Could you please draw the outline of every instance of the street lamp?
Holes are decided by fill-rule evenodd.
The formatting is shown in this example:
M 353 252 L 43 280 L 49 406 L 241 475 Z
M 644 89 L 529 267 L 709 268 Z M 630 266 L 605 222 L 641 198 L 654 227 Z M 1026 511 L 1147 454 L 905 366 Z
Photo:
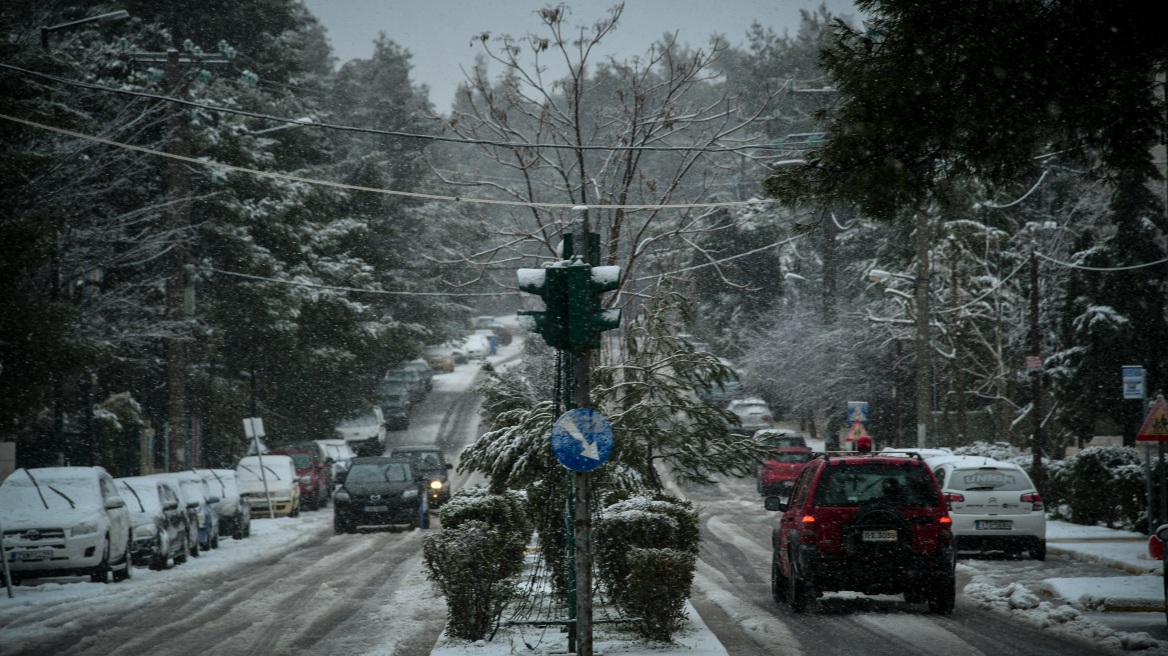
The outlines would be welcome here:
M 41 46 L 43 50 L 48 50 L 49 46 L 49 33 L 60 31 L 76 28 L 87 24 L 99 22 L 109 22 L 130 19 L 130 14 L 124 9 L 104 14 L 46 27 L 41 27 Z

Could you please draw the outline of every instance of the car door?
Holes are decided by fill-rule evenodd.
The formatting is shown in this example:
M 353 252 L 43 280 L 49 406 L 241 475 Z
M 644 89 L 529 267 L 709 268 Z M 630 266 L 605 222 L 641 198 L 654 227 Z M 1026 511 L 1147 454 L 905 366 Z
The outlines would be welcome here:
M 176 544 L 185 526 L 185 515 L 181 501 L 174 490 L 167 484 L 159 482 L 157 486 L 167 533 L 171 545 Z
M 779 551 L 781 565 L 785 576 L 790 576 L 792 565 L 790 561 L 791 547 L 792 543 L 797 545 L 799 540 L 798 530 L 799 526 L 798 519 L 808 496 L 808 492 L 815 468 L 809 465 L 804 467 L 797 478 L 791 494 L 788 506 L 781 517 L 777 531 L 777 547 Z

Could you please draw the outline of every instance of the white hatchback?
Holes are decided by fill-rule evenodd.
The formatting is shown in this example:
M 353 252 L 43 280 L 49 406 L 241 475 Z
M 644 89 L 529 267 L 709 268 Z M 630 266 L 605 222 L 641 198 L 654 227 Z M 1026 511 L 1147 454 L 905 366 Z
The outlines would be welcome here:
M 927 459 L 927 463 L 932 469 L 950 506 L 949 514 L 953 521 L 952 529 L 958 552 L 998 550 L 1042 560 L 1046 558 L 1046 519 L 1042 498 L 1027 474 L 1019 465 L 978 456 L 947 456 Z

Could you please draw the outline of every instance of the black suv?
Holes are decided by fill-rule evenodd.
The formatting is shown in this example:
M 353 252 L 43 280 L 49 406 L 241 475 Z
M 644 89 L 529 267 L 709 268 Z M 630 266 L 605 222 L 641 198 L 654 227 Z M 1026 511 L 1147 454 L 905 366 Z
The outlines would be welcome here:
M 447 462 L 439 446 L 431 445 L 394 446 L 390 451 L 390 456 L 411 458 L 414 463 L 414 467 L 419 476 L 425 477 L 428 494 L 428 503 L 430 508 L 439 508 L 449 500 L 452 494 L 447 471 L 453 468 L 452 463 Z
M 336 533 L 352 533 L 360 526 L 406 526 L 428 528 L 429 523 L 423 510 L 421 489 L 425 481 L 415 470 L 411 458 L 377 457 L 361 457 L 353 459 L 349 470 L 343 474 L 342 485 L 334 493 L 334 529 Z
M 804 612 L 821 592 L 846 590 L 870 594 L 903 594 L 908 603 L 927 602 L 930 612 L 948 614 L 955 608 L 956 585 L 952 525 L 943 496 L 933 475 L 918 454 L 885 454 L 821 453 L 803 467 L 788 501 L 779 497 L 766 497 L 765 509 L 784 512 L 772 535 L 772 593 L 776 601 L 789 603 L 795 612 Z

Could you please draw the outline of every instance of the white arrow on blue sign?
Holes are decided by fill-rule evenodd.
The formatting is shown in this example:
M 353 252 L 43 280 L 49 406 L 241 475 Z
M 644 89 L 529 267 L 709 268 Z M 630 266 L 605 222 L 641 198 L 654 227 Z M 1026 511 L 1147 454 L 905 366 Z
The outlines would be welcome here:
M 558 461 L 565 467 L 574 471 L 583 472 L 591 471 L 605 462 L 611 453 L 613 445 L 613 432 L 611 426 L 605 417 L 594 410 L 583 408 L 576 408 L 565 413 L 554 423 L 551 434 L 551 444 Z

